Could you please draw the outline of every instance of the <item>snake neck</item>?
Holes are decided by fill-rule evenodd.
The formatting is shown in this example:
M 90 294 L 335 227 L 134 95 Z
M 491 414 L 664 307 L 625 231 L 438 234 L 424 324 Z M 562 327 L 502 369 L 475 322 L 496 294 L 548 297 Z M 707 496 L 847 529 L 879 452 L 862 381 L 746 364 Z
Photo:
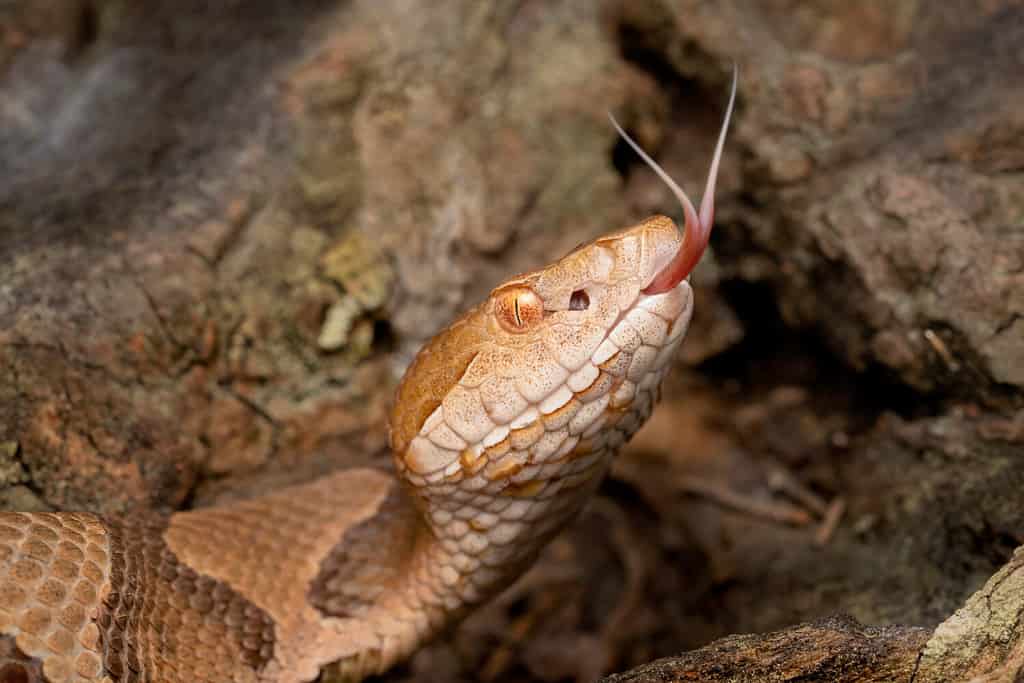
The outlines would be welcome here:
M 423 492 L 397 482 L 381 512 L 346 534 L 343 555 L 327 560 L 310 593 L 311 601 L 322 613 L 348 620 L 347 630 L 369 634 L 360 651 L 337 661 L 326 669 L 332 681 L 360 680 L 363 675 L 383 672 L 506 587 L 526 570 L 546 544 L 580 511 L 601 481 L 613 454 L 612 448 L 603 448 L 588 457 L 572 490 L 563 489 L 560 495 L 541 498 L 510 495 L 502 492 L 477 491 L 471 495 L 455 490 L 426 499 Z M 386 557 L 382 553 L 381 538 L 390 540 Z
M 560 490 L 559 494 L 541 497 L 508 487 L 474 492 L 455 490 L 432 498 L 418 491 L 426 533 L 431 541 L 424 548 L 424 571 L 451 608 L 471 607 L 491 597 L 509 584 L 529 566 L 547 543 L 578 514 L 602 480 L 613 454 L 610 449 L 602 449 L 588 456 L 576 479 Z

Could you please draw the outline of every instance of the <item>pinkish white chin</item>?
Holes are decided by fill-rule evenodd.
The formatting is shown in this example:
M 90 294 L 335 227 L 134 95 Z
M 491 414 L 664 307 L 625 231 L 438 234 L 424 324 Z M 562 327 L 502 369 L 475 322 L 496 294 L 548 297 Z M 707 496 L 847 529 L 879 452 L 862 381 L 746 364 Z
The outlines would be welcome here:
M 689 198 L 678 184 L 648 155 L 629 137 L 609 113 L 613 124 L 621 136 L 668 186 L 682 206 L 685 221 L 683 239 L 675 256 L 652 280 L 643 292 L 649 295 L 664 293 L 674 288 L 688 276 L 700 260 L 708 244 L 714 216 L 714 198 L 717 175 L 723 148 L 733 109 L 738 79 L 738 68 L 734 64 L 732 86 L 726 113 L 723 121 L 698 214 Z

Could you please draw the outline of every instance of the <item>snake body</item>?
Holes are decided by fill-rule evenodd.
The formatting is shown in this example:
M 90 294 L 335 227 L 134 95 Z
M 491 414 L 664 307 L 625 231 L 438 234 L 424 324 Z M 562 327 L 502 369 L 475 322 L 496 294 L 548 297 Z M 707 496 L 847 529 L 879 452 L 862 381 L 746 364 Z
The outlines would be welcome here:
M 686 331 L 692 312 L 692 289 L 684 278 L 707 244 L 709 191 L 698 215 L 685 200 L 687 224 L 683 236 L 671 219 L 659 215 L 585 245 L 544 268 L 509 279 L 425 346 L 405 374 L 392 412 L 390 437 L 396 473 L 366 468 L 346 470 L 244 502 L 162 516 L 107 518 L 87 513 L 0 513 L 0 682 L 225 682 L 296 683 L 315 680 L 323 668 L 334 680 L 356 680 L 385 670 L 516 578 L 591 496 L 618 450 L 650 415 L 669 364 Z M 724 124 L 707 186 L 712 189 L 725 130 Z

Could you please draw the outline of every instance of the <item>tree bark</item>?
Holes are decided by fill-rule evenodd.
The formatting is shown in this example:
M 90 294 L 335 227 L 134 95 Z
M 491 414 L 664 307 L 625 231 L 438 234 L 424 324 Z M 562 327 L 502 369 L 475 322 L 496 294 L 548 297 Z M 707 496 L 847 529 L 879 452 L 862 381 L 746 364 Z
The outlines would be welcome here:
M 689 681 L 730 682 L 786 680 L 831 681 L 838 683 L 869 683 L 913 680 L 919 652 L 929 636 L 927 629 L 916 627 L 866 627 L 849 618 L 834 617 L 767 634 L 729 636 L 704 647 L 677 657 L 663 659 L 627 672 L 605 678 L 603 683 L 662 683 Z
M 251 495 L 344 466 L 386 459 L 386 414 L 397 375 L 418 345 L 507 274 L 537 267 L 581 241 L 656 213 L 679 214 L 670 193 L 616 137 L 605 116 L 610 109 L 693 195 L 704 180 L 735 60 L 741 66 L 738 110 L 725 152 L 711 252 L 694 275 L 698 312 L 663 402 L 579 523 L 554 542 L 525 580 L 387 680 L 585 681 L 690 649 L 690 654 L 626 675 L 739 680 L 802 674 L 809 680 L 955 679 L 1012 680 L 1021 666 L 1019 570 L 1024 483 L 1024 197 L 1019 190 L 1024 163 L 1024 10 L 1013 0 L 972 3 L 665 1 L 439 3 L 414 11 L 402 0 L 229 1 L 32 0 L 0 8 L 0 506 L 19 509 L 173 510 Z
M 913 683 L 952 681 L 1008 683 L 1019 680 L 1024 666 L 1024 607 L 1020 598 L 1024 593 L 1024 547 L 957 611 L 932 632 L 925 628 L 900 626 L 866 627 L 848 617 L 833 617 L 766 634 L 730 636 L 683 655 L 667 658 L 603 679 L 604 683 L 663 683 L 694 680 L 727 682 L 789 680 L 855 683 L 894 681 Z

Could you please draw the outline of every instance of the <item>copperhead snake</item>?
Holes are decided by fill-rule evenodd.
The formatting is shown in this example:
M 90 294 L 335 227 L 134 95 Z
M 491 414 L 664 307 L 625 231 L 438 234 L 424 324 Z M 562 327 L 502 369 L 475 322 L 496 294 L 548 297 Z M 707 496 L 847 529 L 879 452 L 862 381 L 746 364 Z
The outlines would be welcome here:
M 107 518 L 87 513 L 0 513 L 0 682 L 297 683 L 317 679 L 355 681 L 388 668 L 514 580 L 592 495 L 615 453 L 649 417 L 674 353 L 686 333 L 694 304 L 688 276 L 706 248 L 713 218 L 715 181 L 736 91 L 736 76 L 698 213 L 684 192 L 612 121 L 618 131 L 669 186 L 682 204 L 685 220 L 682 236 L 671 218 L 655 216 L 581 246 L 545 268 L 509 279 L 429 342 L 406 371 L 392 411 L 390 435 L 395 473 L 366 468 L 346 470 L 243 502 L 163 516 Z

